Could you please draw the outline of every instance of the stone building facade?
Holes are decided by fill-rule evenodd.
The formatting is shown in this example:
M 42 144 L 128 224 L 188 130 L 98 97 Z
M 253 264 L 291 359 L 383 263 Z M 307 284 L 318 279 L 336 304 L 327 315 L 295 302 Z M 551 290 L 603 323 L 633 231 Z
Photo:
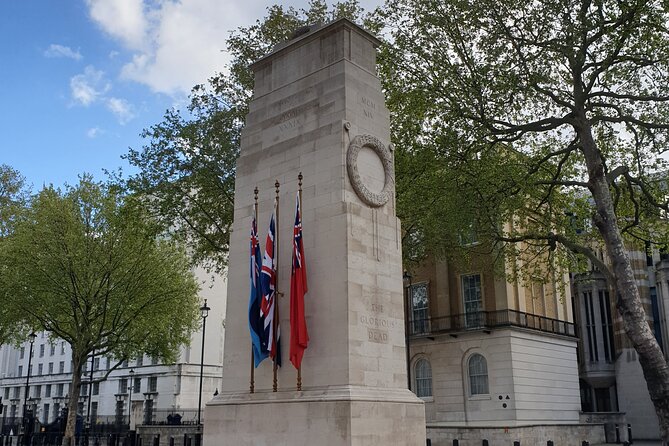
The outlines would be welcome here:
M 621 319 L 616 308 L 615 291 L 599 271 L 591 267 L 589 272 L 573 275 L 573 301 L 580 334 L 578 356 L 581 398 L 583 411 L 587 413 L 624 413 L 626 422 L 630 424 L 635 438 L 650 439 L 659 439 L 659 428 L 654 408 L 650 399 L 637 354 L 625 333 Z M 627 252 L 631 258 L 647 319 L 666 358 L 669 339 L 667 324 L 669 313 L 669 254 L 655 249 L 631 249 Z
M 508 281 L 494 273 L 493 265 L 484 260 L 466 270 L 446 261 L 429 260 L 405 278 L 410 352 L 408 359 L 411 389 L 425 401 L 428 436 L 436 444 L 451 444 L 452 439 L 466 440 L 467 435 L 489 439 L 503 437 L 510 441 L 532 438 L 545 444 L 549 440 L 557 441 L 569 430 L 579 429 L 580 411 L 577 358 L 577 341 L 570 294 L 568 275 L 554 276 L 552 281 L 527 285 L 517 281 Z M 583 440 L 598 440 L 591 430 L 583 428 Z
M 157 421 L 155 417 L 164 417 L 167 410 L 187 411 L 189 417 L 194 419 L 198 402 L 202 338 L 202 330 L 192 334 L 190 344 L 182 347 L 175 364 L 164 364 L 147 356 L 126 361 L 115 370 L 108 372 L 116 363 L 111 357 L 89 357 L 82 379 L 82 384 L 78 405 L 78 412 L 84 420 L 90 420 L 92 424 L 101 423 L 113 423 L 119 418 L 127 425 L 129 406 L 132 414 L 131 421 L 132 429 L 148 420 Z M 0 426 L 13 426 L 23 414 L 25 403 L 41 424 L 52 423 L 67 405 L 70 384 L 72 379 L 71 350 L 69 344 L 61 340 L 50 340 L 45 332 L 38 333 L 33 344 L 33 355 L 29 361 L 30 342 L 26 341 L 21 346 L 0 345 L 0 393 L 3 409 L 0 418 Z M 204 271 L 198 274 L 202 279 L 201 296 L 207 299 L 211 309 L 207 318 L 203 375 L 202 407 L 220 388 L 225 309 L 225 282 L 221 277 L 212 282 L 206 281 Z M 26 384 L 29 363 L 31 368 L 26 398 Z M 95 382 L 110 373 L 104 381 Z M 93 377 L 91 386 L 91 368 Z

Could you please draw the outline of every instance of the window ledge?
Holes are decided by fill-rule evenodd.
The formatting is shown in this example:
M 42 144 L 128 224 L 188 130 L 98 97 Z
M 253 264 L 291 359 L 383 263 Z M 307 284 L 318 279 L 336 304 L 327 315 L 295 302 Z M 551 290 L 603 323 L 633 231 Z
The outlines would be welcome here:
M 490 400 L 491 398 L 490 394 L 479 394 L 475 395 L 471 395 L 469 396 L 469 400 L 475 400 L 473 401 L 484 400 Z
M 432 396 L 426 396 L 422 397 L 418 397 L 425 402 L 434 402 L 434 397 Z

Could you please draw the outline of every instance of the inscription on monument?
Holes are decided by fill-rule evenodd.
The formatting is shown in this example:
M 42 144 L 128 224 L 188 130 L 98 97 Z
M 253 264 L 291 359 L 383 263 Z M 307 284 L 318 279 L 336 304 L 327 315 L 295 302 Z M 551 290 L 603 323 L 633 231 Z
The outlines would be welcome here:
M 388 335 L 387 331 L 383 330 L 371 329 L 368 328 L 368 339 L 370 342 L 379 343 L 387 343 L 388 341 Z
M 317 100 L 315 100 L 285 111 L 272 119 L 272 125 L 278 126 L 279 131 L 283 133 L 283 132 L 296 129 L 302 125 L 305 120 L 304 115 L 312 108 L 317 107 Z M 292 100 L 284 99 L 290 103 L 297 101 L 297 100 L 294 96 Z
M 375 102 L 368 98 L 364 96 L 360 96 L 360 101 L 362 105 L 362 109 L 363 113 L 366 118 L 373 119 L 373 112 L 376 111 L 376 106 Z
M 379 343 L 388 343 L 388 328 L 394 328 L 398 321 L 388 319 L 379 315 L 383 310 L 383 305 L 374 303 L 371 303 L 371 310 L 373 314 L 364 314 L 360 316 L 360 322 L 367 327 L 368 339 L 370 342 Z

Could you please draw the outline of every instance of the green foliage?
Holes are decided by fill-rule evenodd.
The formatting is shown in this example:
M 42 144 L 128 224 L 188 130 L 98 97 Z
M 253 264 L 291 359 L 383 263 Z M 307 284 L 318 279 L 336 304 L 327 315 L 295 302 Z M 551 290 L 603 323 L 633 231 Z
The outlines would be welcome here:
M 7 165 L 3 164 L 0 167 L 0 253 L 3 248 L 4 239 L 11 233 L 14 226 L 19 217 L 21 212 L 28 200 L 29 192 L 25 185 L 25 181 L 23 176 L 19 172 Z M 0 304 L 0 345 L 9 340 L 12 333 L 18 331 L 12 328 L 12 314 L 9 308 L 5 305 Z M 2 280 L 2 276 L 0 273 L 0 289 L 6 288 Z M 4 268 L 0 263 L 0 272 Z
M 81 359 L 92 353 L 125 359 L 144 353 L 169 361 L 174 359 L 179 346 L 187 342 L 191 333 L 196 327 L 198 312 L 198 285 L 190 271 L 185 253 L 175 241 L 156 238 L 156 229 L 141 208 L 125 202 L 118 191 L 94 182 L 88 177 L 83 177 L 78 185 L 63 191 L 49 187 L 39 192 L 26 207 L 12 233 L 3 240 L 0 256 L 3 306 L 13 317 L 13 326 L 47 331 L 54 338 L 60 338 L 71 344 L 74 357 Z
M 457 235 L 473 225 L 484 243 L 479 247 L 514 258 L 521 255 L 574 265 L 574 253 L 595 260 L 599 257 L 592 247 L 603 243 L 599 228 L 592 223 L 597 211 L 589 179 L 593 175 L 582 140 L 590 128 L 609 181 L 617 222 L 629 245 L 667 242 L 668 224 L 659 218 L 667 209 L 667 165 L 665 157 L 669 119 L 669 38 L 666 8 L 657 2 L 585 2 L 573 0 L 505 3 L 463 0 L 390 0 L 384 14 L 392 42 L 380 50 L 380 71 L 392 118 L 392 137 L 398 149 L 396 157 L 398 208 L 405 230 L 405 252 L 410 254 L 409 260 L 419 260 L 429 254 L 467 260 Z
M 29 191 L 26 186 L 24 177 L 17 171 L 8 165 L 0 164 L 0 237 L 4 237 L 11 232 L 11 228 L 15 220 L 23 205 L 27 202 Z
M 266 16 L 249 27 L 243 27 L 232 33 L 227 42 L 227 49 L 232 59 L 226 74 L 217 74 L 210 79 L 207 85 L 198 85 L 193 88 L 187 113 L 168 110 L 162 121 L 143 132 L 143 137 L 150 141 L 140 150 L 130 150 L 126 157 L 131 164 L 139 169 L 139 173 L 124 181 L 124 186 L 139 196 L 150 214 L 154 216 L 162 231 L 188 244 L 193 261 L 220 272 L 226 265 L 231 225 L 233 216 L 235 163 L 239 150 L 240 135 L 252 95 L 253 79 L 249 65 L 272 51 L 275 45 L 289 40 L 296 30 L 305 25 L 319 23 L 342 17 L 360 22 L 363 13 L 356 0 L 335 3 L 330 9 L 323 0 L 312 0 L 306 9 L 285 8 L 281 6 L 269 6 Z

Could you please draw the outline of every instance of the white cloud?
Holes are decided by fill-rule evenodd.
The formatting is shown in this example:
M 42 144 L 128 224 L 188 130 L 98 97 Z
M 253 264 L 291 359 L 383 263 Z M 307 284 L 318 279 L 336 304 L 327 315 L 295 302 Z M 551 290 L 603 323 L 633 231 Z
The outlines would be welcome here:
M 87 0 L 91 18 L 107 33 L 118 40 L 128 49 L 132 50 L 132 56 L 122 68 L 120 77 L 147 85 L 154 91 L 178 96 L 189 91 L 195 84 L 203 83 L 217 71 L 222 71 L 229 58 L 222 51 L 230 31 L 240 26 L 250 24 L 264 12 L 265 0 L 249 0 L 242 2 L 223 2 L 219 0 L 146 1 L 134 0 Z
M 147 27 L 147 22 L 142 0 L 86 0 L 88 5 L 91 18 L 106 32 L 116 38 L 120 39 L 130 47 L 130 49 L 137 50 L 143 49 Z
M 241 1 L 201 0 L 87 0 L 90 16 L 102 29 L 133 53 L 122 69 L 120 77 L 147 85 L 154 91 L 177 96 L 188 93 L 193 86 L 204 82 L 216 72 L 223 71 L 230 57 L 224 51 L 229 32 L 241 26 L 249 26 L 264 15 L 268 6 L 275 4 L 277 0 L 245 0 Z M 286 0 L 283 7 L 307 8 L 308 0 Z M 362 0 L 359 4 L 369 10 L 381 4 L 383 0 Z
M 123 99 L 111 97 L 106 99 L 106 105 L 109 110 L 116 116 L 120 124 L 124 125 L 135 117 L 135 113 L 133 108 L 129 102 Z
M 70 47 L 57 44 L 51 44 L 48 49 L 44 51 L 44 56 L 51 58 L 62 58 L 60 57 L 70 58 L 76 60 L 81 60 L 83 56 L 81 54 L 78 50 L 76 51 L 72 50 Z
M 86 133 L 87 137 L 91 138 L 91 139 L 95 138 L 101 134 L 104 133 L 103 130 L 98 127 L 94 127 L 89 129 L 88 129 Z
M 75 102 L 85 106 L 88 106 L 96 101 L 111 88 L 110 84 L 105 80 L 103 71 L 97 70 L 92 66 L 87 66 L 82 74 L 75 75 L 70 80 L 70 85 L 72 96 Z
M 111 83 L 107 80 L 104 72 L 96 69 L 92 66 L 87 66 L 83 73 L 73 76 L 70 80 L 71 93 L 74 104 L 81 105 L 87 107 L 97 103 L 104 104 L 105 107 L 115 115 L 119 123 L 123 125 L 133 119 L 136 115 L 134 108 L 127 100 L 111 96 L 107 94 L 111 89 Z M 101 130 L 97 128 L 92 128 L 87 131 L 87 135 L 92 138 L 98 135 Z

